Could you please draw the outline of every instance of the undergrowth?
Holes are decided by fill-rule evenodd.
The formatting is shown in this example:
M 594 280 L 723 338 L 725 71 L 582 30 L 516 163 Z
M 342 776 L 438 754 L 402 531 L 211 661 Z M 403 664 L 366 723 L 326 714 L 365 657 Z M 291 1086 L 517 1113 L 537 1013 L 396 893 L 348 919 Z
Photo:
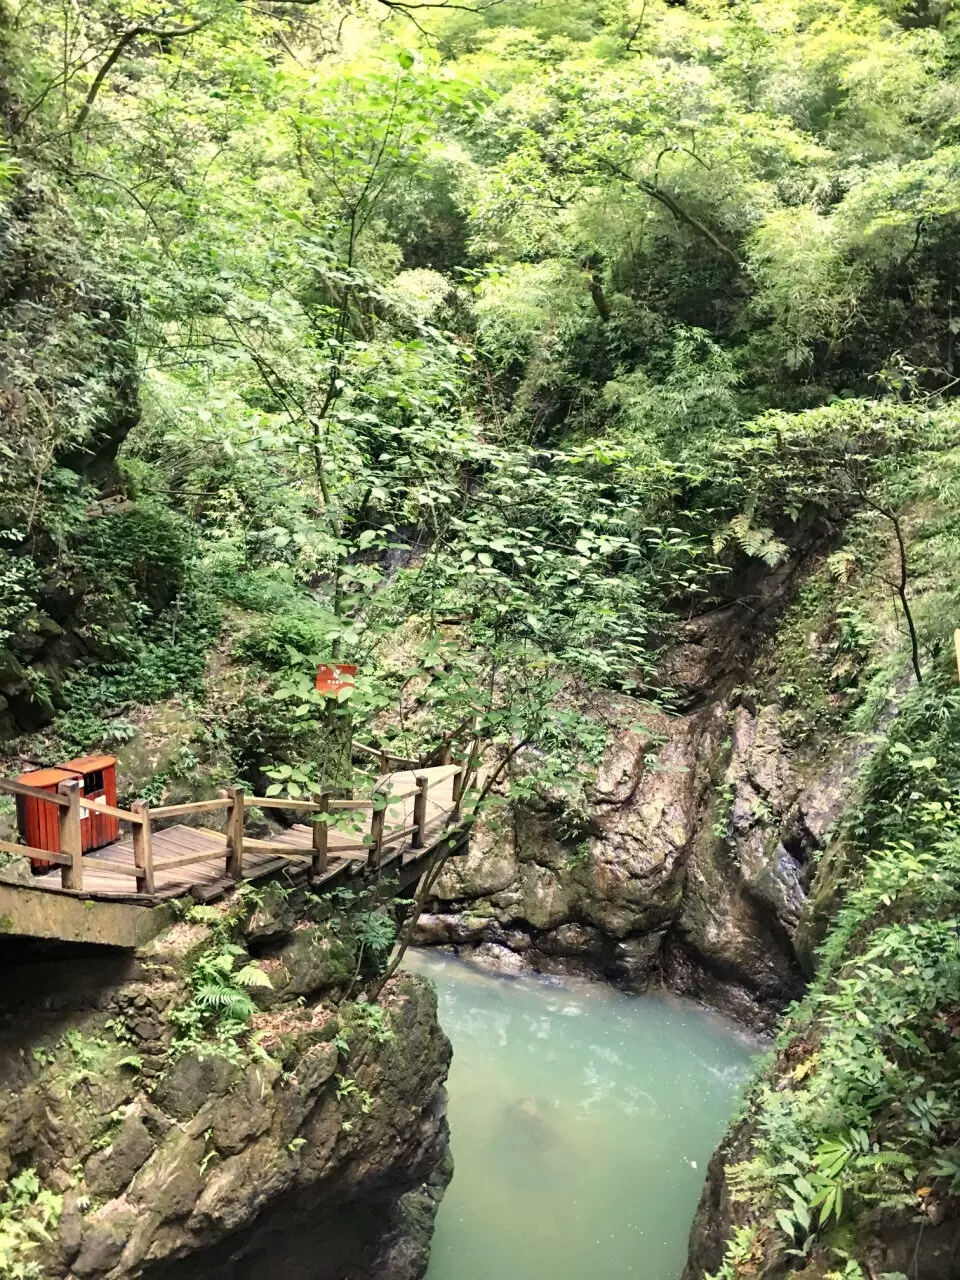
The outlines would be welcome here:
M 860 1276 L 856 1234 L 871 1211 L 881 1209 L 934 1217 L 945 1197 L 960 1192 L 960 696 L 943 675 L 932 675 L 906 699 L 885 743 L 865 768 L 859 802 L 840 836 L 846 848 L 846 890 L 819 958 L 819 969 L 805 997 L 787 1012 L 777 1040 L 777 1060 L 755 1092 L 748 1117 L 753 1133 L 751 1158 L 729 1172 L 734 1194 L 750 1201 L 751 1215 L 779 1235 L 799 1265 L 818 1247 L 833 1252 L 845 1276 Z M 747 1248 L 747 1235 L 733 1241 L 721 1276 L 742 1274 L 732 1260 Z
M 169 1051 L 173 1059 L 190 1052 L 204 1057 L 213 1053 L 239 1063 L 266 1054 L 252 1025 L 258 1006 L 251 992 L 272 988 L 271 979 L 243 945 L 243 927 L 251 912 L 265 907 L 266 891 L 248 884 L 241 886 L 226 906 L 193 905 L 184 912 L 187 923 L 210 926 L 209 944 L 195 957 L 187 976 L 188 996 L 167 1015 L 176 1030 Z M 393 1039 L 383 1008 L 363 999 L 363 980 L 379 974 L 398 934 L 393 909 L 398 903 L 395 881 L 385 877 L 380 885 L 358 890 L 339 888 L 320 895 L 307 890 L 302 893 L 302 916 L 295 931 L 317 945 L 329 945 L 330 989 L 340 991 L 337 1006 L 341 1023 L 335 1041 L 343 1054 L 348 1054 L 350 1037 L 359 1031 L 379 1045 Z M 290 898 L 294 891 L 272 883 L 268 890 L 275 904 Z
M 42 1186 L 35 1169 L 28 1167 L 10 1179 L 3 1190 L 0 1202 L 0 1274 L 10 1280 L 40 1280 L 43 1274 L 42 1266 L 32 1258 L 38 1248 L 50 1242 L 60 1217 L 63 1201 L 62 1196 Z
M 257 1007 L 249 993 L 255 988 L 271 988 L 270 978 L 256 963 L 247 959 L 245 948 L 234 939 L 234 930 L 247 913 L 257 891 L 245 885 L 237 893 L 226 912 L 212 906 L 199 905 L 187 909 L 186 921 L 211 926 L 211 944 L 195 959 L 188 976 L 189 997 L 169 1012 L 169 1018 L 176 1031 L 169 1050 L 173 1059 L 191 1051 L 201 1057 L 212 1053 L 243 1062 L 256 1044 L 249 1036 L 250 1024 Z

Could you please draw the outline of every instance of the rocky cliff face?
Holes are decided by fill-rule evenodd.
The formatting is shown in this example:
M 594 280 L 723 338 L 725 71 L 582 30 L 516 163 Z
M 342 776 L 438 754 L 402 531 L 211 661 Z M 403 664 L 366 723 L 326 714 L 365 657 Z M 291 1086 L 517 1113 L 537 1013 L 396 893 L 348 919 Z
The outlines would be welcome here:
M 624 732 L 609 749 L 588 798 L 585 831 L 577 840 L 566 834 L 563 814 L 547 807 L 519 811 L 478 830 L 469 855 L 443 871 L 430 912 L 421 919 L 419 941 L 471 949 L 478 959 L 507 970 L 583 966 L 639 991 L 658 976 L 681 992 L 706 999 L 756 1027 L 768 1027 L 785 1004 L 802 990 L 803 974 L 795 938 L 812 875 L 812 857 L 837 814 L 845 781 L 856 766 L 855 752 L 832 760 L 811 776 L 800 775 L 780 731 L 781 708 L 775 702 L 757 707 L 730 696 L 689 714 L 670 718 L 636 708 L 649 733 Z
M 4 1093 L 0 1177 L 35 1168 L 43 1191 L 57 1197 L 56 1227 L 43 1249 L 42 1276 L 78 1280 L 183 1280 L 200 1275 L 215 1280 L 282 1274 L 293 1280 L 417 1280 L 426 1269 L 433 1216 L 450 1174 L 444 1086 L 451 1050 L 437 1023 L 434 994 L 409 974 L 390 981 L 376 1011 L 353 1000 L 335 1006 L 352 964 L 329 929 L 285 905 L 281 913 L 254 909 L 240 926 L 244 960 L 277 980 L 271 988 L 253 987 L 263 1009 L 254 1015 L 252 1039 L 233 1038 L 222 1022 L 203 1044 L 189 1023 L 204 1001 L 196 964 L 223 951 L 207 924 L 177 923 L 131 959 L 76 956 L 66 963 L 30 961 L 20 998 L 10 997 L 0 1047 Z
M 669 665 L 685 709 L 672 716 L 628 699 L 611 699 L 601 710 L 608 720 L 634 726 L 616 731 L 584 800 L 579 822 L 548 802 L 493 819 L 477 831 L 469 856 L 444 870 L 418 932 L 422 945 L 451 945 L 505 971 L 583 967 L 638 991 L 660 978 L 677 991 L 704 999 L 758 1029 L 770 1029 L 780 1010 L 802 990 L 817 930 L 804 908 L 813 881 L 814 862 L 870 743 L 855 737 L 819 741 L 797 740 L 785 702 L 777 632 L 802 574 L 796 564 L 755 585 L 754 609 L 736 605 L 684 630 Z M 802 641 L 819 664 L 829 657 L 832 617 L 827 610 Z

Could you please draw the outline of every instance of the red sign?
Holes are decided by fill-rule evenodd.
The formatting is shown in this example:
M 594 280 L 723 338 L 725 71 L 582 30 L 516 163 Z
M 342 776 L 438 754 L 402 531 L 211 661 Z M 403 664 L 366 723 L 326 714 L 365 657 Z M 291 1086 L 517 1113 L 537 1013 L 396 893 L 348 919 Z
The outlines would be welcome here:
M 320 664 L 317 669 L 315 684 L 316 690 L 325 695 L 336 696 L 340 694 L 342 690 L 353 687 L 357 670 L 357 666 L 349 664 Z

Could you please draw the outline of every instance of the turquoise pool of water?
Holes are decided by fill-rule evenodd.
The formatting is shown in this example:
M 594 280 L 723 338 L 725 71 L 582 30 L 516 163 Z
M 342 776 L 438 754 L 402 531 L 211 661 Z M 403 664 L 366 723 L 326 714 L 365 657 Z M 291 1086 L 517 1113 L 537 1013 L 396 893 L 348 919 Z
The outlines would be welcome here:
M 433 979 L 439 994 L 440 1020 L 455 1049 L 449 1084 L 449 1113 L 456 1170 L 438 1216 L 428 1280 L 677 1280 L 683 1267 L 688 1233 L 710 1156 L 735 1106 L 759 1045 L 697 1006 L 660 995 L 630 997 L 598 983 L 490 976 L 450 956 L 421 951 L 409 958 L 408 967 Z

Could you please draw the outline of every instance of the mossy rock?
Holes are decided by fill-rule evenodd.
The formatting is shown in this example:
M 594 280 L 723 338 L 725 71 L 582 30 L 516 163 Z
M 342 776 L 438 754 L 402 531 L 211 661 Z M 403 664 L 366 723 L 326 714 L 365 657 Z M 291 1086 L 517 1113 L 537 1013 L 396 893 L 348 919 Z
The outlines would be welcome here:
M 228 760 L 206 758 L 206 751 L 198 741 L 202 733 L 202 725 L 199 719 L 175 700 L 155 705 L 139 723 L 136 735 L 117 750 L 119 791 L 129 797 L 148 796 L 154 803 L 182 803 L 211 798 L 221 786 L 233 780 L 232 766 Z M 212 819 L 222 824 L 222 815 L 214 814 Z
M 285 999 L 297 996 L 309 997 L 315 993 L 350 981 L 354 975 L 357 960 L 353 950 L 320 926 L 296 929 L 279 954 L 282 967 L 270 975 L 274 990 Z M 287 981 L 281 984 L 281 975 L 286 975 Z
M 34 732 L 50 724 L 56 716 L 56 709 L 52 700 L 47 694 L 34 690 L 28 690 L 21 693 L 9 692 L 9 706 L 18 726 L 26 732 Z
M 241 1070 L 236 1064 L 219 1055 L 211 1053 L 207 1055 L 187 1054 L 176 1060 L 163 1075 L 154 1090 L 153 1099 L 164 1111 L 178 1119 L 185 1120 L 193 1117 L 210 1098 L 225 1095 L 240 1078 Z

